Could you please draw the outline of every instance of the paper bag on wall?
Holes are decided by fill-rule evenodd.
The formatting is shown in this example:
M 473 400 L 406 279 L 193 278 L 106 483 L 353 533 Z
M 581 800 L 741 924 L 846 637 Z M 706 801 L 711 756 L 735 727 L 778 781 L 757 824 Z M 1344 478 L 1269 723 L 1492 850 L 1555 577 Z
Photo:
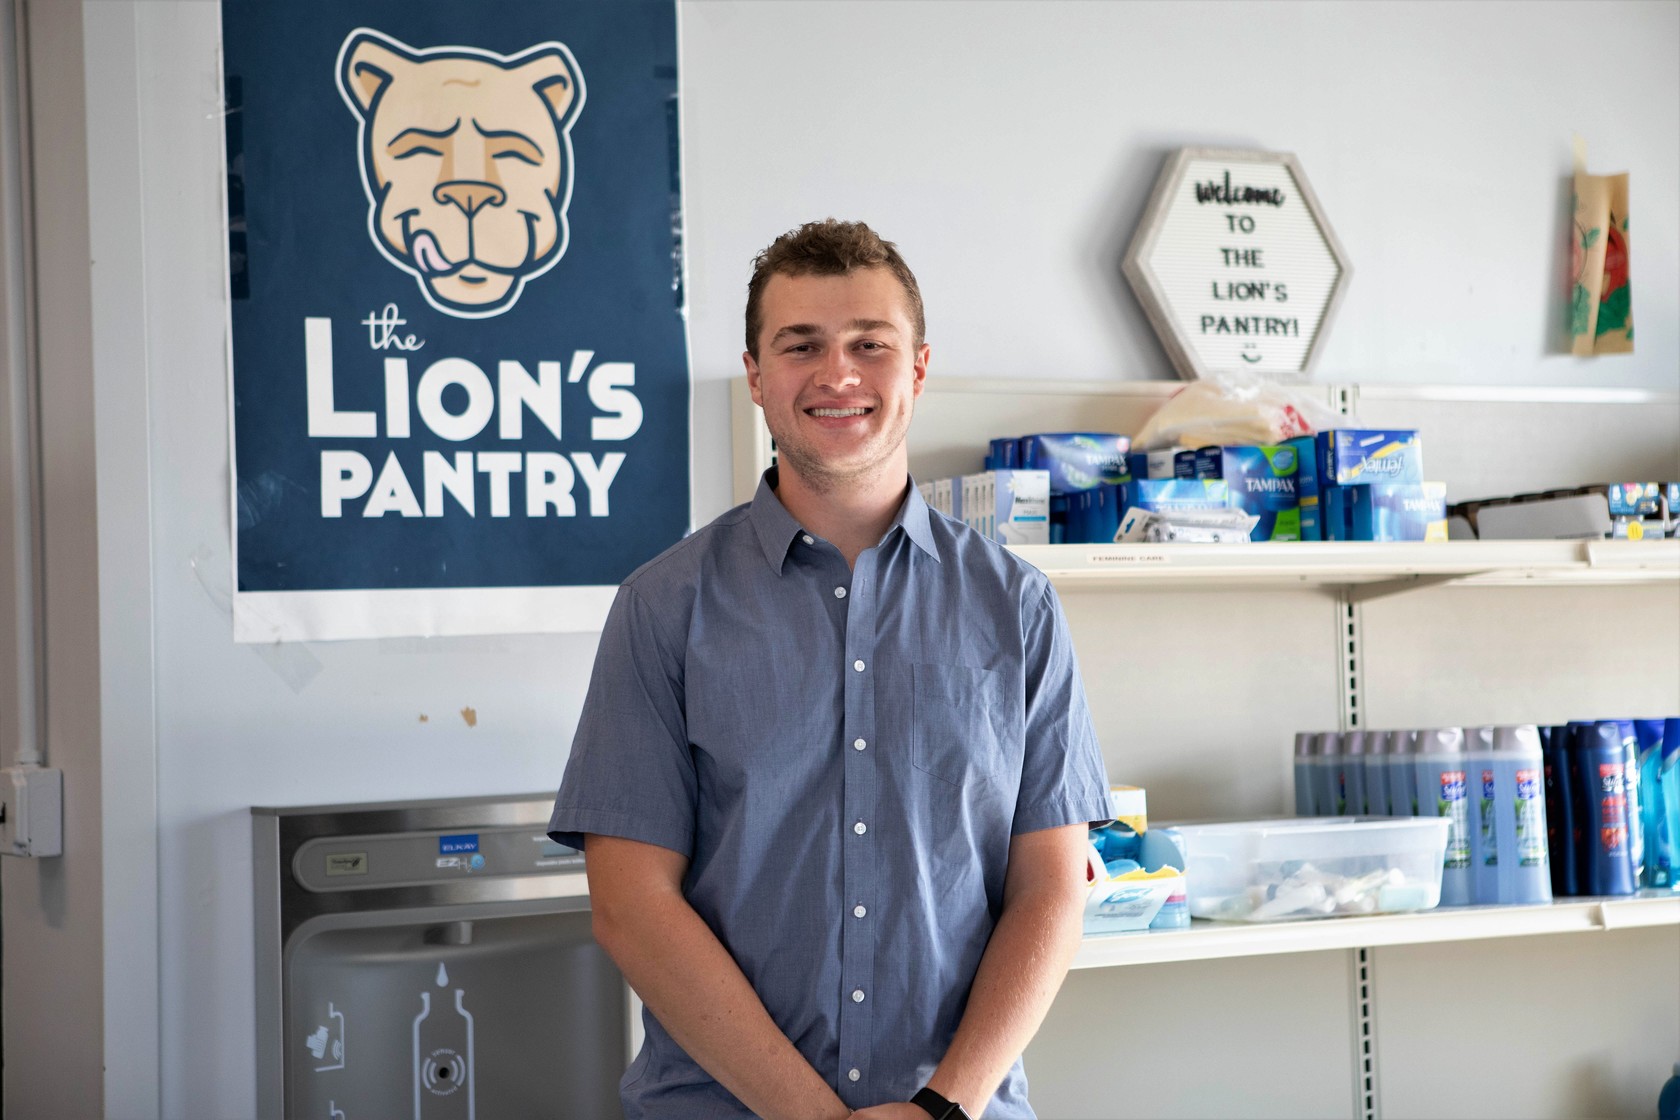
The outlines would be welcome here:
M 1573 239 L 1571 258 L 1573 279 L 1570 312 L 1571 350 L 1576 355 L 1631 352 L 1633 336 L 1629 276 L 1628 225 L 1628 173 L 1598 177 L 1579 170 L 1575 173 Z

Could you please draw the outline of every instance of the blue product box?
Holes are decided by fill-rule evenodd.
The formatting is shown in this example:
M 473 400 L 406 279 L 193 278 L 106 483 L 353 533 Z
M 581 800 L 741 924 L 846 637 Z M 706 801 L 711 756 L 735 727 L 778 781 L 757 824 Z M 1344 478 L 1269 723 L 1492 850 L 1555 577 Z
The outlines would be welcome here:
M 1303 436 L 1286 441 L 1286 445 L 1295 448 L 1297 455 L 1297 493 L 1300 515 L 1300 541 L 1323 541 L 1321 502 L 1321 484 L 1316 439 L 1312 436 Z
M 964 523 L 991 538 L 1005 544 L 1049 544 L 1049 478 L 1047 472 L 1040 470 L 994 470 L 966 476 L 959 480 L 960 506 Z
M 1319 433 L 1317 437 L 1318 474 L 1321 486 L 1346 486 L 1373 483 L 1420 483 L 1424 482 L 1421 440 L 1416 430 L 1336 429 Z
M 1223 479 L 1230 489 L 1231 505 L 1259 518 L 1251 536 L 1254 541 L 1294 541 L 1304 539 L 1301 527 L 1301 482 L 1307 479 L 1316 507 L 1317 493 L 1314 445 L 1310 437 L 1301 437 L 1273 445 L 1207 447 L 1179 454 L 1174 463 L 1181 478 Z
M 1390 542 L 1447 540 L 1445 484 L 1437 481 L 1413 484 L 1374 483 L 1365 485 L 1328 487 L 1323 494 L 1323 524 L 1328 540 Z
M 1020 469 L 1046 469 L 1050 475 L 1051 493 L 1065 494 L 1105 484 L 1114 485 L 1129 481 L 1130 437 L 1111 433 L 1042 433 L 1020 437 Z
M 1220 478 L 1217 454 L 1221 449 L 1217 447 L 1180 450 L 1174 455 L 1172 477 L 1180 479 Z
M 1135 506 L 1153 512 L 1194 509 L 1222 509 L 1231 506 L 1229 488 L 1223 480 L 1150 479 L 1146 480 L 1134 480 L 1122 488 L 1121 506 L 1122 512 Z
M 1103 485 L 1066 495 L 1067 510 L 1062 542 L 1071 544 L 1086 543 L 1112 543 L 1118 531 L 1120 516 L 1121 487 L 1117 485 Z
M 1662 488 L 1656 482 L 1638 483 L 1611 483 L 1607 488 L 1609 512 L 1612 517 L 1632 517 L 1637 518 L 1660 517 L 1662 508 Z
M 1016 469 L 1019 465 L 1019 437 L 1006 437 L 989 440 L 989 452 L 985 462 L 985 469 Z
M 1172 479 L 1174 475 L 1176 455 L 1184 449 L 1174 447 L 1145 452 L 1133 452 L 1127 456 L 1130 478 L 1140 480 Z

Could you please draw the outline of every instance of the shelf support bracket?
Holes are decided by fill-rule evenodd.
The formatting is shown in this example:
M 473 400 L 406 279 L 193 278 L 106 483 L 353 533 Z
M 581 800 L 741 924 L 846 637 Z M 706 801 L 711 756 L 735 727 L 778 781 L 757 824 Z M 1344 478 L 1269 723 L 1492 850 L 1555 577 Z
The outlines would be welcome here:
M 1452 574 L 1428 575 L 1419 574 L 1365 584 L 1352 585 L 1345 589 L 1345 601 L 1354 604 L 1362 603 L 1422 589 L 1460 582 L 1481 573 L 1456 573 Z

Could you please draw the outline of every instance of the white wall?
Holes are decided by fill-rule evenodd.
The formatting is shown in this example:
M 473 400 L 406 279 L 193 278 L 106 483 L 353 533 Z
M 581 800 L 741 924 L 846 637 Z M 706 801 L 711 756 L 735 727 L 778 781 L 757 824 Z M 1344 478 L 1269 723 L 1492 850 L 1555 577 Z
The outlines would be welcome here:
M 935 375 L 1083 378 L 1167 376 L 1170 367 L 1119 273 L 1119 261 L 1165 153 L 1181 145 L 1258 146 L 1296 151 L 1354 264 L 1355 277 L 1319 369 L 1323 380 L 1673 387 L 1680 367 L 1680 233 L 1672 200 L 1680 190 L 1680 3 L 1562 4 L 1096 4 L 710 0 L 682 5 L 682 72 L 695 410 L 695 503 L 702 520 L 729 504 L 727 379 L 739 371 L 741 305 L 750 257 L 779 231 L 815 216 L 863 217 L 902 246 L 926 289 Z M 132 769 L 155 774 L 155 792 L 105 803 L 106 834 L 156 825 L 157 1026 L 151 1041 L 112 1042 L 116 1060 L 158 1048 L 158 1115 L 244 1117 L 253 1111 L 249 806 L 549 789 L 559 779 L 594 647 L 589 636 L 362 642 L 260 650 L 232 645 L 225 601 L 230 537 L 216 5 L 196 0 L 86 2 L 88 103 L 102 113 L 88 153 L 92 183 L 134 220 L 93 224 L 93 258 L 137 252 L 138 283 L 103 290 L 111 346 L 96 350 L 98 390 L 146 402 L 110 435 L 147 443 L 145 469 L 100 475 L 101 556 L 150 562 L 150 641 L 104 670 L 125 712 L 145 693 L 151 732 L 122 742 Z M 1584 361 L 1550 353 L 1550 326 L 1560 313 L 1570 130 L 1588 138 L 1593 169 L 1632 171 L 1636 355 Z M 104 751 L 118 749 L 108 717 Z M 456 713 L 477 708 L 476 729 Z

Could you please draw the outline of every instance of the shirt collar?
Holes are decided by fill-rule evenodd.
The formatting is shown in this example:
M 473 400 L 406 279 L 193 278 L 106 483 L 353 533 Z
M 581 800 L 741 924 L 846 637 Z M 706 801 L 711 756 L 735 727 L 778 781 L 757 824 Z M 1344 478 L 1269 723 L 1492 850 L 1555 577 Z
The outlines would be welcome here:
M 767 563 L 780 575 L 783 570 L 787 554 L 793 540 L 804 531 L 774 493 L 777 480 L 777 467 L 770 467 L 762 476 L 750 506 L 749 517 Z M 930 528 L 930 510 L 911 478 L 907 494 L 886 534 L 890 535 L 893 529 L 902 528 L 909 539 L 935 560 L 939 559 Z

